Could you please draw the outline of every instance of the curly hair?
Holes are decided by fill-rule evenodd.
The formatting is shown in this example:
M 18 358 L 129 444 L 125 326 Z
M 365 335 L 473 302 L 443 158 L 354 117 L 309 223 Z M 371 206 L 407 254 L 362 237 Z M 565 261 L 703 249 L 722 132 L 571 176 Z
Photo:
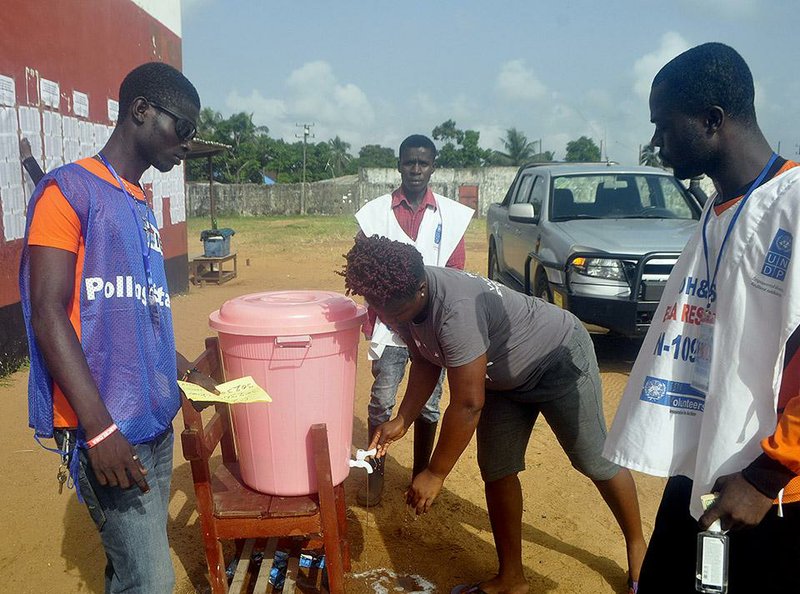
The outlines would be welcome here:
M 421 280 L 425 277 L 423 258 L 414 246 L 375 235 L 367 237 L 359 233 L 351 250 L 345 255 L 346 263 L 338 274 L 344 277 L 347 295 L 353 294 L 363 296 L 372 306 L 381 307 L 413 297 Z

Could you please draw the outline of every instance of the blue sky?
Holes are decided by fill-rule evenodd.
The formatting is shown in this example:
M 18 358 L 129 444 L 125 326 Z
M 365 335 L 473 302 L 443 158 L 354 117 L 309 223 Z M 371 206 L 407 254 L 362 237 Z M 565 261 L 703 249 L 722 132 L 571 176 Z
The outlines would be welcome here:
M 562 158 L 567 141 L 583 135 L 602 141 L 608 158 L 628 164 L 635 161 L 639 145 L 648 142 L 652 133 L 647 102 L 651 78 L 663 64 L 683 50 L 708 40 L 731 44 L 745 57 L 755 76 L 757 117 L 768 139 L 784 156 L 800 158 L 800 78 L 791 64 L 797 59 L 797 6 L 789 0 L 630 0 L 488 1 L 462 0 L 389 2 L 381 0 L 292 1 L 220 0 L 182 0 L 183 69 L 199 90 L 204 105 L 228 115 L 240 111 L 252 112 L 257 124 L 269 126 L 271 135 L 294 140 L 297 123 L 313 122 L 317 142 L 338 135 L 354 147 L 375 143 L 395 148 L 407 134 L 429 134 L 434 126 L 452 117 L 460 128 L 477 129 L 484 147 L 499 148 L 506 128 L 516 127 Z

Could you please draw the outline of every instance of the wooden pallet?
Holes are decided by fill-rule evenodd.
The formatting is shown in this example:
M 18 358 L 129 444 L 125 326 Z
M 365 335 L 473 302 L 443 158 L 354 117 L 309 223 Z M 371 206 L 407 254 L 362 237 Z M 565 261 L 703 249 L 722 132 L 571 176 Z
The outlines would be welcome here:
M 285 548 L 289 549 L 285 578 L 282 589 L 275 589 L 270 582 L 270 572 L 273 565 L 275 552 L 278 548 L 279 538 L 271 538 L 267 540 L 257 539 L 249 539 L 245 541 L 237 557 L 234 575 L 229 587 L 229 594 L 270 594 L 280 592 L 287 594 L 298 592 L 317 592 L 324 593 L 328 592 L 323 574 L 325 569 L 300 567 L 300 551 L 289 543 Z M 253 557 L 258 553 L 262 554 L 260 563 L 253 562 Z M 281 538 L 282 543 L 286 542 Z

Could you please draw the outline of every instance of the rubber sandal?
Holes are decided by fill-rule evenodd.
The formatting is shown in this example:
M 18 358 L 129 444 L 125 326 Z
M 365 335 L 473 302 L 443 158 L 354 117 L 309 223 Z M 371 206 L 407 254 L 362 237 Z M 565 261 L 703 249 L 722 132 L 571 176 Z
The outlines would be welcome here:
M 629 578 L 628 581 L 628 594 L 638 594 L 638 581 L 634 581 Z
M 451 590 L 450 594 L 486 594 L 485 590 L 481 590 L 480 583 L 476 583 L 474 584 L 464 584 L 456 586 Z

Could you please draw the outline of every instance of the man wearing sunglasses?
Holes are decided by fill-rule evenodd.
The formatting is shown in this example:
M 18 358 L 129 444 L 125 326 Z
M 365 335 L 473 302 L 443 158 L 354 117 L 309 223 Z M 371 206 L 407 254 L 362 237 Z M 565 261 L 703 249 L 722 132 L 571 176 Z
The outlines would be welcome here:
M 174 577 L 166 531 L 173 451 L 172 421 L 181 403 L 176 377 L 213 387 L 211 380 L 191 369 L 187 359 L 175 351 L 170 301 L 157 223 L 138 180 L 150 166 L 166 173 L 186 159 L 201 103 L 193 85 L 177 70 L 163 63 L 148 63 L 134 69 L 123 81 L 119 93 L 119 119 L 106 145 L 97 155 L 53 170 L 41 180 L 29 203 L 25 241 L 20 272 L 20 289 L 30 347 L 29 422 L 38 439 L 54 437 L 64 465 L 58 475 L 63 482 L 70 474 L 98 529 L 107 555 L 105 592 L 153 593 L 173 591 Z

